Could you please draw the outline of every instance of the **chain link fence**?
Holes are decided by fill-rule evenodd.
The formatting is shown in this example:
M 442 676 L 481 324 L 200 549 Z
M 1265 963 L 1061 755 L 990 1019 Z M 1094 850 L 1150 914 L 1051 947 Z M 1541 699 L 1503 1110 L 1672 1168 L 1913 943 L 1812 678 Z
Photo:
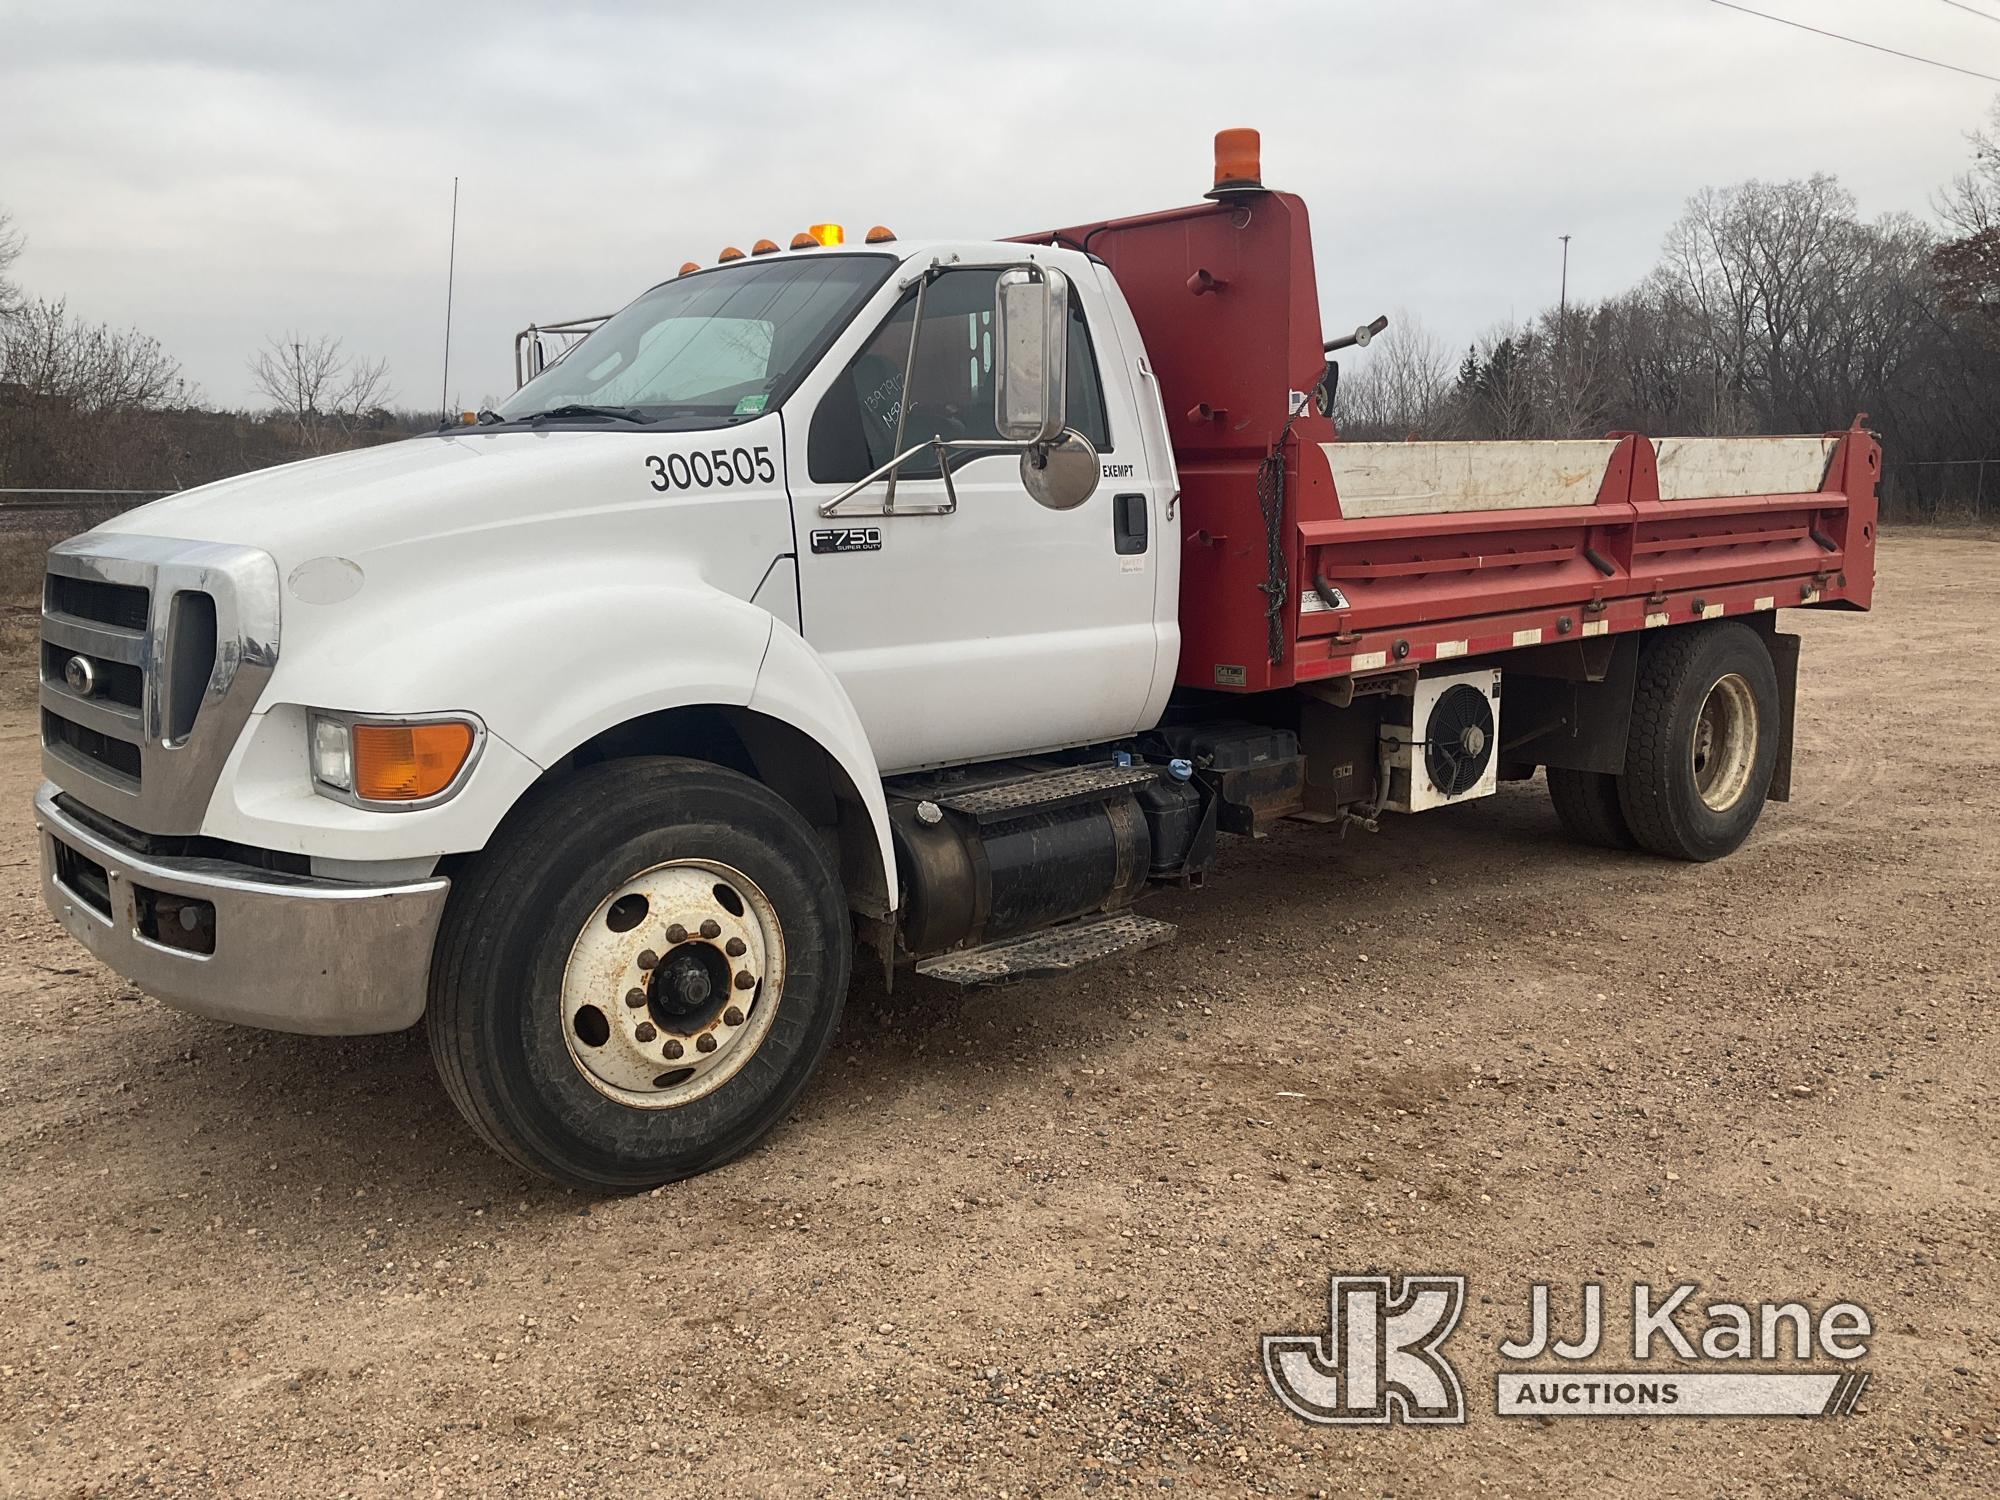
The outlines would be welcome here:
M 1899 462 L 1892 457 L 1885 459 L 1880 490 L 1882 519 L 1893 524 L 1987 525 L 2000 523 L 2000 458 Z

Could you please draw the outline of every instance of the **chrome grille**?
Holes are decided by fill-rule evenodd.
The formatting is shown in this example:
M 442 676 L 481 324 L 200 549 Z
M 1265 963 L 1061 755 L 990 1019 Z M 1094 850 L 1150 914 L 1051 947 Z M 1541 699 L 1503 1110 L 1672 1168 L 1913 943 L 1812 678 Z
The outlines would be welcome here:
M 44 595 L 40 696 L 45 775 L 86 805 L 148 833 L 197 833 L 220 769 L 276 662 L 279 602 L 277 568 L 268 554 L 253 548 L 135 536 L 87 534 L 51 549 Z

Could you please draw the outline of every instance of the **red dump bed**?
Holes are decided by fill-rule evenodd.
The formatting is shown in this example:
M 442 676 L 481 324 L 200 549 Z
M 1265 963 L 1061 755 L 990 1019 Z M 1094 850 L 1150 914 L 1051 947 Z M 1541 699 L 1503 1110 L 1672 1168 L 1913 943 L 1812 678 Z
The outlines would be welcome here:
M 1656 439 L 1621 433 L 1596 442 L 1343 444 L 1310 399 L 1325 359 L 1306 207 L 1295 195 L 1252 189 L 1181 209 L 1021 237 L 1083 248 L 1107 263 L 1133 308 L 1159 385 L 1183 490 L 1180 681 L 1187 686 L 1255 691 L 1563 640 L 1798 605 L 1867 609 L 1872 601 L 1879 446 L 1861 427 L 1816 438 Z

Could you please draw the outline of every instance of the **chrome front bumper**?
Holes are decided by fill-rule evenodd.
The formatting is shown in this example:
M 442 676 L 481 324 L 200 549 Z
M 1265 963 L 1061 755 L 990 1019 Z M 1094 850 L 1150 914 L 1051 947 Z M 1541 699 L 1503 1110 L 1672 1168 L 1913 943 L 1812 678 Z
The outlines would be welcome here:
M 122 846 L 65 813 L 55 800 L 59 788 L 45 782 L 35 800 L 44 899 L 59 922 L 99 959 L 146 993 L 185 1011 L 244 1025 L 311 1034 L 359 1034 L 400 1030 L 416 1023 L 424 1009 L 432 948 L 450 884 L 441 877 L 390 885 L 367 885 L 266 871 L 217 859 L 144 855 Z M 204 935 L 212 933 L 212 952 L 197 952 L 146 936 L 145 920 L 158 931 L 161 913 L 200 912 Z M 101 886 L 90 865 L 104 872 Z

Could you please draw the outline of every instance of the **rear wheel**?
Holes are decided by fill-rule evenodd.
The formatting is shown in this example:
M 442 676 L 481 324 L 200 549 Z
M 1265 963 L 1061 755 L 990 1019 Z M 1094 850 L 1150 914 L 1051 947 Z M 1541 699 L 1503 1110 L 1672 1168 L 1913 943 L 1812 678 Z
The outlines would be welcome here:
M 1620 806 L 1633 837 L 1643 849 L 1669 857 L 1705 862 L 1730 853 L 1748 837 L 1763 808 L 1778 752 L 1779 694 L 1775 670 L 1763 639 L 1743 624 L 1727 623 L 1679 629 L 1650 642 L 1641 660 L 1624 775 L 1619 780 Z
M 453 889 L 433 968 L 428 1029 L 440 1074 L 463 1115 L 488 1143 L 522 1165 L 566 1183 L 598 1189 L 638 1188 L 708 1170 L 746 1149 L 790 1109 L 830 1043 L 847 988 L 851 941 L 844 894 L 827 854 L 812 830 L 785 801 L 748 777 L 701 762 L 650 757 L 590 767 L 539 794 L 516 814 Z
M 1615 775 L 1550 766 L 1546 773 L 1549 793 L 1560 822 L 1571 837 L 1580 842 L 1610 849 L 1631 849 L 1637 846 L 1620 804 L 1619 778 Z

